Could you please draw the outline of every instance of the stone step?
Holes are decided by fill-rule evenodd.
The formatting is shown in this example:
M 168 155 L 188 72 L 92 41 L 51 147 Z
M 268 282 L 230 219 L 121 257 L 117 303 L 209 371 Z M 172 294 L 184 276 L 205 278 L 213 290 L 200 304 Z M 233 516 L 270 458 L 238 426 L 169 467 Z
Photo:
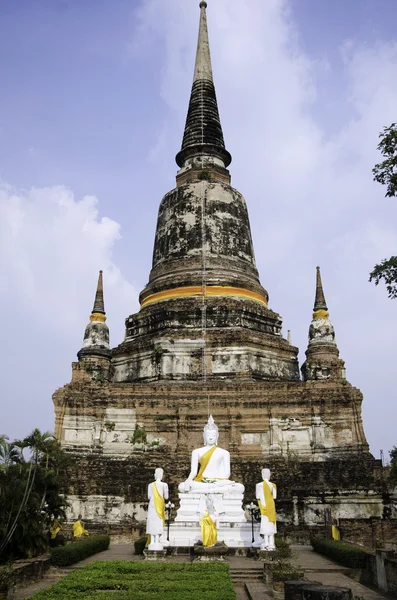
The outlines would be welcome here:
M 272 596 L 268 592 L 268 588 L 265 584 L 261 583 L 245 583 L 245 587 L 249 600 L 273 600 Z
M 262 576 L 248 575 L 241 575 L 233 576 L 232 574 L 231 579 L 233 583 L 236 583 L 255 582 L 263 581 L 263 580 Z

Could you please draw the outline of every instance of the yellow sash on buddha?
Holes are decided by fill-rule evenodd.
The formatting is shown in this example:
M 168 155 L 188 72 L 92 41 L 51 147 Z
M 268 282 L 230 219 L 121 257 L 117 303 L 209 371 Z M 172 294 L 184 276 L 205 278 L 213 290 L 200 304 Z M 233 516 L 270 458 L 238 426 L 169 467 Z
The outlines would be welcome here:
M 194 479 L 194 481 L 198 482 L 202 481 L 204 472 L 207 467 L 212 456 L 217 447 L 218 446 L 215 446 L 211 448 L 201 457 L 200 462 L 200 468 L 198 473 Z
M 154 499 L 154 503 L 156 511 L 158 515 L 163 521 L 163 524 L 165 521 L 165 503 L 164 499 L 159 492 L 157 488 L 156 482 L 154 482 L 153 485 Z
M 217 532 L 216 525 L 207 511 L 205 510 L 204 515 L 200 521 L 203 545 L 206 547 L 214 546 L 217 541 Z
M 266 481 L 263 481 L 263 485 L 265 502 L 265 507 L 258 498 L 258 504 L 260 509 L 261 515 L 266 516 L 271 523 L 276 523 L 276 513 L 275 504 L 272 492 L 269 486 Z M 272 484 L 276 490 L 277 489 L 275 484 Z
M 339 541 L 340 539 L 340 532 L 338 528 L 334 525 L 332 525 L 332 539 L 335 540 Z

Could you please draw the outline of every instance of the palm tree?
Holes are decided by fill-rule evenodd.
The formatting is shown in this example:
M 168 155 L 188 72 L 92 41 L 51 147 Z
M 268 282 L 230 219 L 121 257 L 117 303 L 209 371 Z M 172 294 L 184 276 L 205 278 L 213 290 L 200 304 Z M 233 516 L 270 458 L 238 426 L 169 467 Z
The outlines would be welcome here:
M 53 435 L 49 432 L 41 433 L 37 427 L 26 437 L 22 440 L 13 442 L 22 456 L 23 449 L 29 448 L 32 454 L 32 458 L 30 461 L 25 487 L 21 502 L 13 522 L 5 534 L 3 540 L 0 544 L 0 553 L 2 552 L 11 539 L 17 527 L 20 516 L 28 501 L 32 491 L 39 461 L 44 454 L 46 457 L 46 471 L 48 466 L 50 443 L 54 440 Z M 46 490 L 45 488 L 40 506 L 40 509 L 44 505 Z
M 4 441 L 8 439 L 6 436 L 0 436 L 0 469 L 5 470 L 11 465 L 19 462 L 21 456 L 21 452 L 20 448 L 11 443 Z

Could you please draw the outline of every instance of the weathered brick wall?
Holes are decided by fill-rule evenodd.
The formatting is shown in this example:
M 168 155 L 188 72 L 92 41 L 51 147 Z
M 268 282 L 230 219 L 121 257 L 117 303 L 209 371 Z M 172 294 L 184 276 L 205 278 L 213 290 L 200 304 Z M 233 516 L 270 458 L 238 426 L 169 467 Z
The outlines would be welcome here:
M 339 523 L 342 540 L 362 545 L 369 548 L 383 548 L 388 547 L 397 549 L 397 519 L 390 519 L 373 518 L 365 520 L 349 519 L 340 519 Z

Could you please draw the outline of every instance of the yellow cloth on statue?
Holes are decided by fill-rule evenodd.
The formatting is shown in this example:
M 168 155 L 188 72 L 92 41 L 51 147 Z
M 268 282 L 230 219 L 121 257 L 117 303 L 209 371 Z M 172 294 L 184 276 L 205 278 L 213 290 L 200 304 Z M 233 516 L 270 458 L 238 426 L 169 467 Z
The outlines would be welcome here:
M 203 475 L 217 446 L 215 446 L 211 448 L 201 457 L 200 462 L 200 468 L 198 473 L 194 479 L 194 481 L 201 482 L 203 478 Z
M 338 528 L 334 525 L 332 525 L 332 539 L 335 540 L 339 541 L 340 539 L 340 532 Z
M 165 503 L 164 499 L 159 492 L 155 481 L 153 484 L 153 491 L 154 503 L 156 511 L 158 515 L 163 521 L 163 524 L 165 521 Z
M 145 546 L 146 549 L 150 544 L 151 542 L 151 535 L 149 534 L 147 534 L 147 540 Z
M 265 507 L 258 498 L 258 504 L 260 509 L 261 515 L 268 517 L 268 521 L 275 524 L 276 522 L 276 513 L 275 504 L 272 492 L 269 486 L 266 481 L 263 481 L 263 485 L 265 502 Z M 272 484 L 275 489 L 277 489 L 275 484 Z
M 88 531 L 84 528 L 80 521 L 78 519 L 73 525 L 73 533 L 74 537 L 81 537 L 84 535 L 89 535 Z
M 206 547 L 214 546 L 217 541 L 217 531 L 215 523 L 207 511 L 205 511 L 204 515 L 200 521 L 203 545 Z
M 49 530 L 51 534 L 51 539 L 55 539 L 57 535 L 62 528 L 57 520 L 55 520 Z

